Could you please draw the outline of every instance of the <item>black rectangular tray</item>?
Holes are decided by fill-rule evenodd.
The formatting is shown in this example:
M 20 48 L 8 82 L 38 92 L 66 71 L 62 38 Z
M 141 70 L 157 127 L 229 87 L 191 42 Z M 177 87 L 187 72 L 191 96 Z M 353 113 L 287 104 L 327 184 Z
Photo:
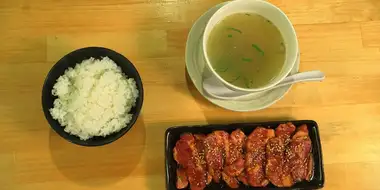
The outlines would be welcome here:
M 166 178 L 166 186 L 168 190 L 176 190 L 176 172 L 177 164 L 173 157 L 173 149 L 177 141 L 182 133 L 204 134 L 208 134 L 216 130 L 223 130 L 229 133 L 239 128 L 248 136 L 256 127 L 260 126 L 275 129 L 280 124 L 288 122 L 292 122 L 297 127 L 303 124 L 307 125 L 312 143 L 312 151 L 314 162 L 314 173 L 310 182 L 305 181 L 297 183 L 291 187 L 283 188 L 276 187 L 270 183 L 267 187 L 249 187 L 241 184 L 238 190 L 267 190 L 272 189 L 276 190 L 281 189 L 318 189 L 323 187 L 325 181 L 322 157 L 322 151 L 317 122 L 310 120 L 298 120 L 296 121 L 277 121 L 257 123 L 247 123 L 225 124 L 221 124 L 198 126 L 188 126 L 172 127 L 166 130 L 165 138 Z M 220 184 L 212 183 L 205 188 L 205 190 L 234 190 L 229 187 L 221 180 Z M 187 190 L 190 189 L 188 186 Z

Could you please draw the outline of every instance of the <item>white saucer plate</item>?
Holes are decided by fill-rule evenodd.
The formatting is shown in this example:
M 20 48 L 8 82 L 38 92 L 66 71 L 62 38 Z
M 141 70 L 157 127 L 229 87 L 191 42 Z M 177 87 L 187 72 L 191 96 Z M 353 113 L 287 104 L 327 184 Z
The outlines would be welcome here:
M 211 74 L 206 67 L 206 62 L 204 58 L 202 47 L 202 39 L 204 31 L 208 21 L 214 13 L 224 5 L 227 3 L 223 2 L 210 9 L 199 18 L 195 23 L 191 29 L 188 36 L 186 47 L 186 55 L 185 55 L 187 71 L 193 83 L 199 92 L 208 100 L 214 104 L 221 107 L 229 110 L 243 112 L 260 110 L 266 108 L 270 106 L 282 98 L 290 89 L 292 85 L 288 85 L 280 88 L 278 88 L 268 91 L 254 93 L 250 96 L 243 99 L 233 100 L 223 100 L 214 98 L 208 95 L 203 89 L 202 84 L 203 78 L 207 77 Z M 290 74 L 294 74 L 298 72 L 299 68 L 300 60 L 300 56 L 298 53 L 298 58 L 294 68 L 293 69 Z

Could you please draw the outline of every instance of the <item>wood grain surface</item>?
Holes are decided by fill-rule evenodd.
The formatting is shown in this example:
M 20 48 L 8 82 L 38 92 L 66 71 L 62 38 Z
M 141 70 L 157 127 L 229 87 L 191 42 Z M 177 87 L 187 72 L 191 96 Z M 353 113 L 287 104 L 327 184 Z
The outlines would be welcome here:
M 380 162 L 380 0 L 270 0 L 287 14 L 295 26 L 299 38 L 301 53 L 301 71 L 319 69 L 327 73 L 326 81 L 319 83 L 296 84 L 283 99 L 271 107 L 261 111 L 244 113 L 231 112 L 215 106 L 203 98 L 186 78 L 184 56 L 185 44 L 190 27 L 199 16 L 211 7 L 221 2 L 219 0 L 0 0 L 0 189 L 5 190 L 99 190 L 123 190 L 127 189 L 154 190 L 165 189 L 164 156 L 164 133 L 167 128 L 176 125 L 280 120 L 287 119 L 313 119 L 319 123 L 322 143 L 326 178 L 325 189 L 379 190 Z M 103 147 L 91 148 L 77 146 L 67 142 L 51 130 L 44 117 L 41 106 L 41 90 L 45 76 L 54 63 L 68 52 L 86 46 L 102 46 L 116 50 L 126 56 L 134 63 L 141 74 L 146 92 L 143 110 L 136 124 L 124 137 L 112 144 Z

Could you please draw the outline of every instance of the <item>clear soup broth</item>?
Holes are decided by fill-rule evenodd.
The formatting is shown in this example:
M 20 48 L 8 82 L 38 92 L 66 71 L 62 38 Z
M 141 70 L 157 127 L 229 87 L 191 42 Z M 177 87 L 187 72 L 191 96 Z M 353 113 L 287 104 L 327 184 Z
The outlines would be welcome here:
M 207 53 L 211 64 L 214 70 L 226 81 L 236 86 L 244 88 L 256 88 L 261 87 L 267 84 L 272 80 L 280 73 L 285 62 L 285 53 L 286 51 L 282 35 L 276 26 L 268 20 L 260 15 L 249 13 L 237 13 L 227 17 L 218 23 L 211 31 L 207 44 Z

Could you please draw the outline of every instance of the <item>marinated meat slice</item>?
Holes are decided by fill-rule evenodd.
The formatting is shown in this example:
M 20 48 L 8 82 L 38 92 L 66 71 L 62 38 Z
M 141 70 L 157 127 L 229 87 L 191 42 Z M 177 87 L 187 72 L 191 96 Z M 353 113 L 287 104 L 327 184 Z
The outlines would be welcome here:
M 205 171 L 201 170 L 199 167 L 195 168 L 189 167 L 186 172 L 188 177 L 188 180 L 190 184 L 190 189 L 193 190 L 203 190 L 206 186 Z
M 237 160 L 243 157 L 243 148 L 245 141 L 246 137 L 244 133 L 239 129 L 238 129 L 234 131 L 229 135 L 229 154 L 226 155 L 226 164 L 227 166 L 232 164 Z
M 176 146 L 174 149 L 174 155 L 173 155 L 178 164 L 185 169 L 188 180 L 190 184 L 190 188 L 193 190 L 201 190 L 205 188 L 206 186 L 206 172 L 202 166 L 202 163 L 197 149 L 196 146 L 195 140 L 193 135 L 189 134 L 183 134 L 180 139 L 181 140 L 177 141 Z
M 244 171 L 237 177 L 239 181 L 243 183 L 244 185 L 248 186 L 248 184 L 249 186 L 248 181 L 245 171 Z
M 219 182 L 221 175 L 221 170 L 223 166 L 223 156 L 222 147 L 218 144 L 215 133 L 208 134 L 205 140 L 205 155 L 208 172 L 208 173 L 212 178 L 215 182 Z
M 303 125 L 298 128 L 289 145 L 286 150 L 285 157 L 286 155 L 286 165 L 287 169 L 291 172 L 291 177 L 293 178 L 294 182 L 298 182 L 304 180 L 310 180 L 312 171 L 313 160 L 311 158 L 312 144 L 309 136 L 307 126 Z
M 219 182 L 221 175 L 220 171 L 223 166 L 223 157 L 222 148 L 218 145 L 216 137 L 214 133 L 211 133 L 206 137 L 205 142 L 205 155 L 208 172 L 208 173 L 212 178 L 215 182 Z
M 293 134 L 296 128 L 292 123 L 288 123 L 286 124 L 281 124 L 277 127 L 275 131 L 276 137 L 269 139 L 266 148 L 267 163 L 266 166 L 266 175 L 270 182 L 278 187 L 288 186 L 293 185 L 287 181 L 288 177 L 290 176 L 290 172 L 288 170 L 284 170 L 285 156 L 285 149 L 290 140 L 291 135 Z M 284 182 L 283 180 L 284 177 Z
M 225 166 L 224 169 L 224 173 L 232 177 L 236 177 L 240 175 L 244 170 L 245 162 L 245 160 L 241 157 L 232 164 L 228 166 Z
M 202 163 L 202 167 L 203 165 L 205 169 L 207 166 L 206 167 L 205 154 L 205 148 L 204 143 L 206 136 L 202 134 L 194 134 L 195 141 L 197 150 L 198 150 L 198 153 Z
M 188 181 L 185 169 L 184 169 L 180 167 L 181 168 L 177 168 L 176 175 L 177 173 L 177 180 L 176 185 L 177 189 L 183 189 L 187 187 L 188 185 Z
M 205 140 L 205 154 L 208 171 L 209 175 L 211 175 L 214 182 L 219 183 L 221 177 L 222 169 L 223 171 L 225 149 L 226 149 L 225 143 L 228 142 L 228 133 L 227 133 L 223 131 L 214 131 L 214 132 L 208 135 L 207 136 Z
M 248 137 L 246 141 L 246 145 L 245 168 L 249 185 L 256 187 L 262 187 L 266 186 L 269 182 L 265 175 L 265 169 L 266 157 L 265 155 L 266 145 L 269 139 L 275 136 L 274 130 L 270 129 L 266 129 L 262 127 L 257 127 Z
M 276 128 L 275 133 L 276 137 L 279 137 L 284 139 L 285 141 L 285 143 L 289 143 L 291 139 L 290 140 L 291 135 L 295 132 L 296 128 L 291 122 L 289 122 L 285 124 L 281 124 Z
M 204 142 L 206 138 L 206 136 L 202 134 L 194 134 L 195 141 L 197 152 L 198 150 L 198 153 L 201 164 L 205 171 L 206 171 L 207 168 L 205 156 L 205 147 Z
M 289 167 L 289 166 L 286 161 L 286 157 L 285 155 L 285 159 L 283 167 L 283 173 L 281 178 L 282 182 L 282 187 L 291 187 L 294 183 L 293 177 L 292 177 L 290 168 Z M 286 155 L 286 151 L 285 149 L 285 153 Z
M 266 172 L 266 176 L 272 184 L 273 184 L 278 187 L 283 187 L 282 179 L 283 169 L 284 158 L 285 144 L 280 138 L 276 137 L 269 140 L 267 146 L 266 151 L 267 157 Z
M 198 151 L 199 156 L 202 166 L 205 172 L 206 171 L 207 171 L 207 165 L 205 155 L 205 143 L 206 135 L 200 134 L 194 134 L 195 141 L 196 143 L 196 147 Z M 207 185 L 211 183 L 212 179 L 212 176 L 207 172 L 206 173 L 206 183 Z
M 190 134 L 183 134 L 180 139 L 176 143 L 176 145 L 173 150 L 173 156 L 177 163 L 185 168 L 191 163 L 192 154 L 193 152 L 191 147 L 190 146 L 191 142 L 195 141 L 194 140 L 193 136 Z
M 244 170 L 244 166 L 245 162 L 243 156 L 243 148 L 246 136 L 245 135 L 239 128 L 231 133 L 228 138 L 227 146 L 225 149 L 225 156 L 226 154 L 224 169 L 222 175 L 223 179 L 227 184 L 229 186 L 232 188 L 238 188 L 239 184 L 239 183 L 236 177 L 240 175 Z
M 229 187 L 234 188 L 238 188 L 239 186 L 239 181 L 235 178 L 237 177 L 233 177 L 228 175 L 224 172 L 222 172 L 222 177 L 223 179 Z
M 223 164 L 224 164 L 227 157 L 230 157 L 229 139 L 229 134 L 227 132 L 223 131 L 216 131 L 214 132 L 218 143 L 222 148 L 223 156 Z

